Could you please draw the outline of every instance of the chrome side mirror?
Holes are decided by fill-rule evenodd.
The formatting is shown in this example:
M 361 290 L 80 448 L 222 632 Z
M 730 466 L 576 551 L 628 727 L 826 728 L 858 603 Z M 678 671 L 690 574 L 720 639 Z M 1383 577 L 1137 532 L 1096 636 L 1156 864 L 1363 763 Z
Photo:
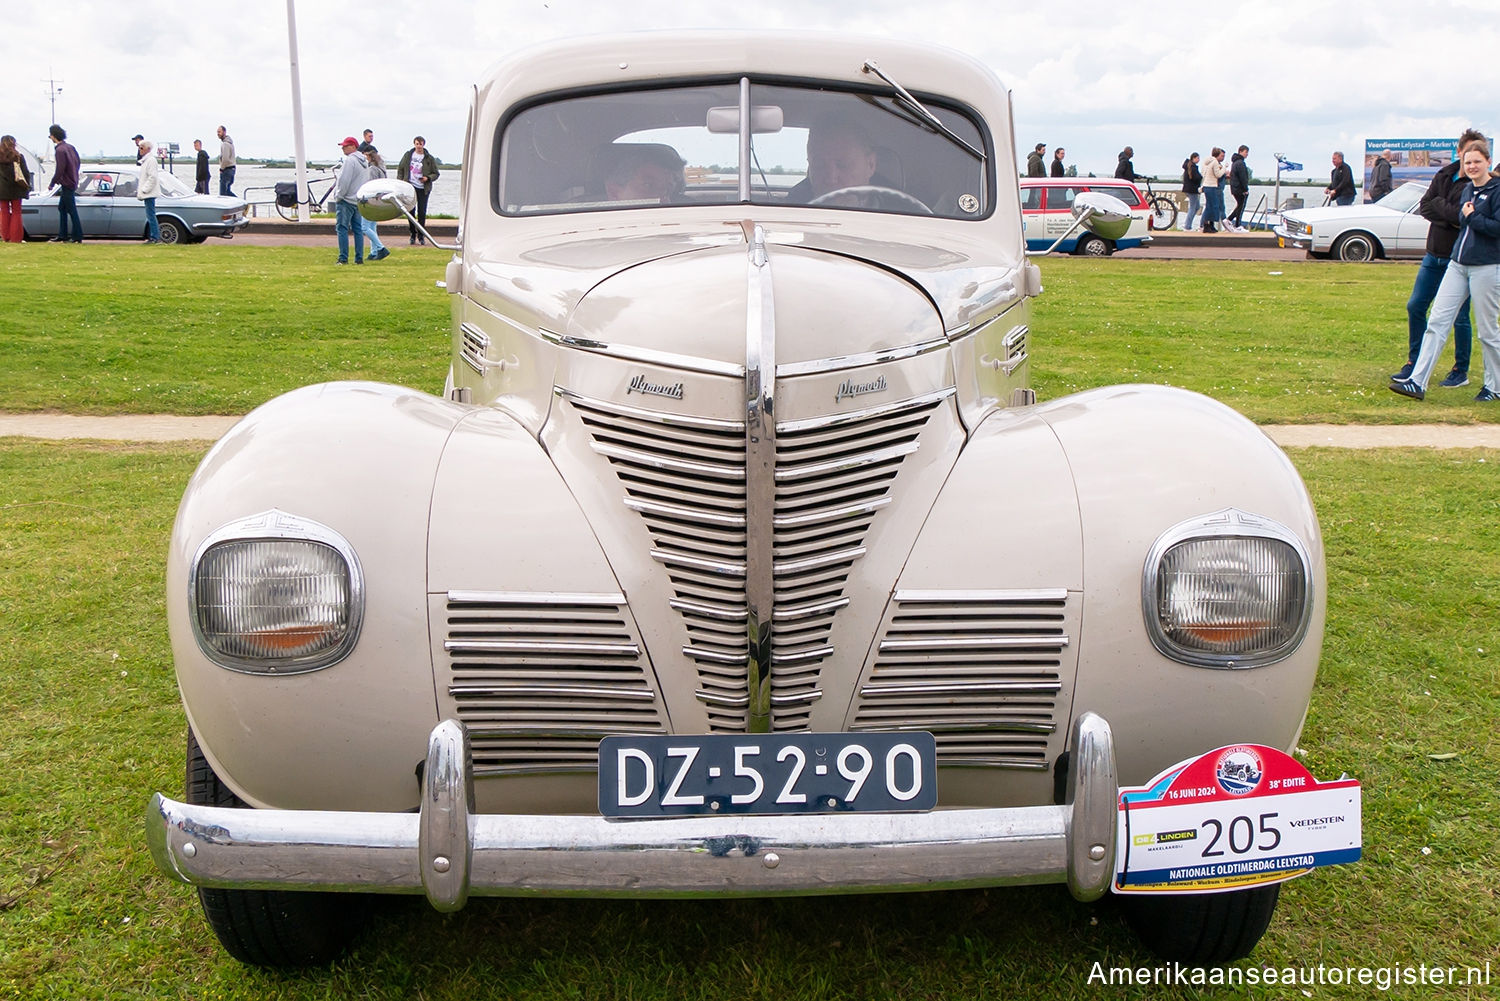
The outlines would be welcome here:
M 368 181 L 361 186 L 356 195 L 360 213 L 365 218 L 375 222 L 389 221 L 415 211 L 416 204 L 415 191 L 411 183 L 393 178 L 381 178 Z
M 1096 235 L 1109 240 L 1119 240 L 1125 236 L 1131 223 L 1130 208 L 1121 200 L 1105 193 L 1091 191 L 1079 193 L 1074 200 L 1072 212 L 1085 228 Z

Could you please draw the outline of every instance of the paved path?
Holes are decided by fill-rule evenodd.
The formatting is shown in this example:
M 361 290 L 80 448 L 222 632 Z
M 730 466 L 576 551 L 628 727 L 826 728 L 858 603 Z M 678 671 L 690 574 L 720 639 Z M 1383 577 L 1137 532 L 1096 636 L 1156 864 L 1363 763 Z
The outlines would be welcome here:
M 0 438 L 9 436 L 59 440 L 102 440 L 152 442 L 173 441 L 215 441 L 240 419 L 233 416 L 172 416 L 168 415 L 84 416 L 52 414 L 0 414 Z M 1382 448 L 1387 447 L 1467 448 L 1500 449 L 1500 425 L 1263 425 L 1267 434 L 1284 447 Z

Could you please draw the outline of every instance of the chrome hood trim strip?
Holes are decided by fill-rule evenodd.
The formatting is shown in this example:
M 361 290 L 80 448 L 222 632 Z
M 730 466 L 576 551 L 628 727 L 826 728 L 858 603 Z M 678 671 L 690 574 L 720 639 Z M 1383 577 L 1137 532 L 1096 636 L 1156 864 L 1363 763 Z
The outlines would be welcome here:
M 747 605 L 748 671 L 748 703 L 746 724 L 747 732 L 769 732 L 771 725 L 772 622 L 775 597 L 775 571 L 773 556 L 776 463 L 775 382 L 776 378 L 774 305 L 771 272 L 763 228 L 747 220 L 742 224 L 748 243 L 745 390 L 746 461 L 745 465 L 747 533 L 745 591 Z

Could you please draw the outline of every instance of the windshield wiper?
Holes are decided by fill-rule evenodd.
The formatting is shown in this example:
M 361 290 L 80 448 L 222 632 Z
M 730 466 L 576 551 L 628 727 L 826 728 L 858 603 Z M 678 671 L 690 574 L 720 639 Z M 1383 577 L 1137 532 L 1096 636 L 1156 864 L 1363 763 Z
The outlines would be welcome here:
M 983 164 L 987 160 L 984 153 L 954 132 L 902 86 L 880 69 L 874 60 L 866 60 L 863 66 L 863 71 L 873 73 L 889 85 L 905 105 L 916 113 L 927 123 L 955 144 L 966 150 Z

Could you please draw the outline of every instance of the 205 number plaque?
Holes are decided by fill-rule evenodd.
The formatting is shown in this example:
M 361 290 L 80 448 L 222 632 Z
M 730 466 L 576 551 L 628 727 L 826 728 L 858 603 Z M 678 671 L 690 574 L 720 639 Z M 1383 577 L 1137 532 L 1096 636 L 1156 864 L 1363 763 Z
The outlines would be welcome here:
M 611 736 L 601 741 L 599 755 L 599 802 L 601 815 L 615 819 L 724 814 L 796 814 L 846 811 L 911 812 L 931 810 L 936 804 L 936 753 L 934 736 L 928 732 L 657 736 Z

